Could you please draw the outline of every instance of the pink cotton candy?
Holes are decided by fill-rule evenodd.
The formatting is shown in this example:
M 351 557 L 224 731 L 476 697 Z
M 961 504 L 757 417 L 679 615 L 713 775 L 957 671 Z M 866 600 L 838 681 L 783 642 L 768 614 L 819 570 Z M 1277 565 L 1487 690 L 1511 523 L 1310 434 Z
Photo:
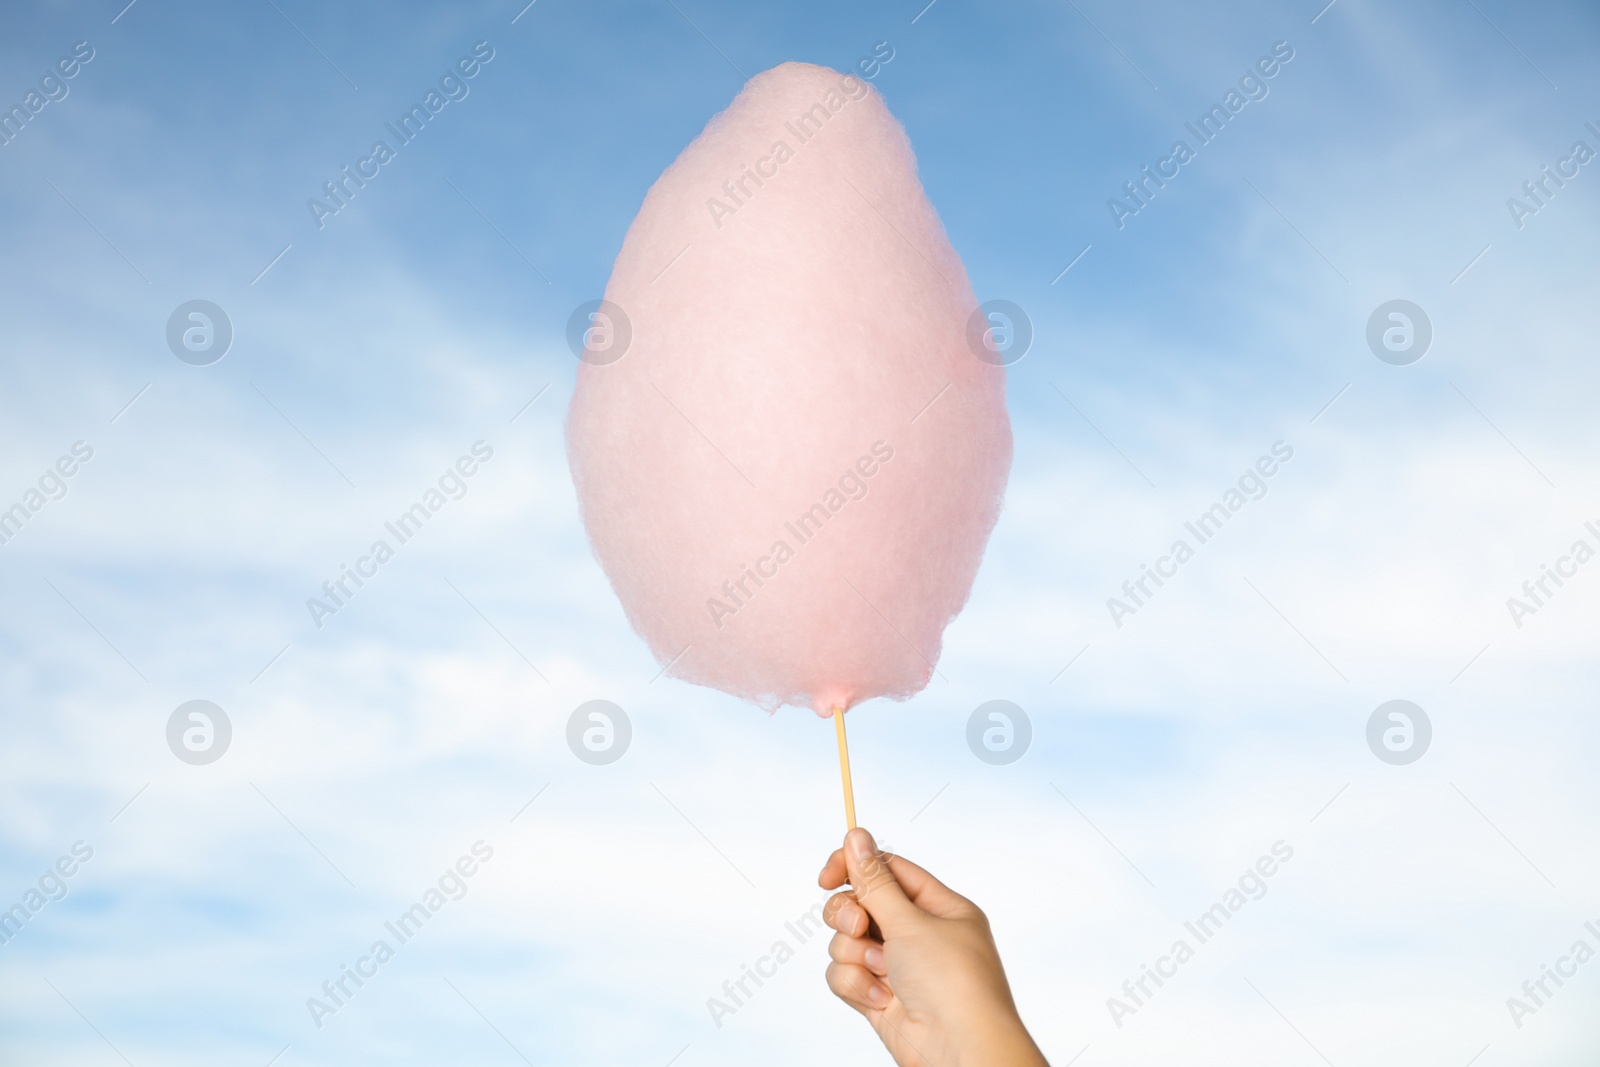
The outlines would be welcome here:
M 669 674 L 774 708 L 807 704 L 822 716 L 879 695 L 903 700 L 926 686 L 940 653 L 943 629 L 964 605 L 1000 506 L 1012 451 L 1002 367 L 978 357 L 968 333 L 977 305 L 962 265 L 921 187 L 906 134 L 868 83 L 826 68 L 789 62 L 757 76 L 653 184 L 618 256 L 605 295 L 628 323 L 604 308 L 588 338 L 567 423 L 569 457 L 588 534 L 631 622 Z

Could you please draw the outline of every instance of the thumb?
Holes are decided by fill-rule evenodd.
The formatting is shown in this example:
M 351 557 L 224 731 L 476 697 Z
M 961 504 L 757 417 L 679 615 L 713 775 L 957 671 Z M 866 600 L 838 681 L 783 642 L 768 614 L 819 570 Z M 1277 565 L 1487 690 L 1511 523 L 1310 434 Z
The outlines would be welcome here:
M 870 833 L 859 827 L 850 830 L 845 837 L 844 850 L 849 879 L 858 902 L 878 924 L 886 939 L 896 936 L 918 920 L 923 913 L 906 895 L 891 871 L 884 855 L 880 853 Z

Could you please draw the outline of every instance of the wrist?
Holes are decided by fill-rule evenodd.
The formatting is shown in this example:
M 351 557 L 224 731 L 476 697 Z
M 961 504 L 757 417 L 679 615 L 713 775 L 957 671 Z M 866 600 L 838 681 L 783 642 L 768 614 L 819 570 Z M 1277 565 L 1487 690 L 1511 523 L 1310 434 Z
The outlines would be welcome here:
M 1014 1009 L 1007 1004 L 1005 1010 L 988 1014 L 983 1023 L 955 1037 L 956 1067 L 1047 1067 L 1046 1062 Z

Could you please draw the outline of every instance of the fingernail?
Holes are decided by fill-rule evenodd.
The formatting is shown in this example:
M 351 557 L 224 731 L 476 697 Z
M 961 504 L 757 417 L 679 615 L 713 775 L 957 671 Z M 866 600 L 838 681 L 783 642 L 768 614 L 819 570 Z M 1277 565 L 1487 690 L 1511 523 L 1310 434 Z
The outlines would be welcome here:
M 868 999 L 875 1006 L 881 1008 L 886 1006 L 892 997 L 885 987 L 877 983 L 872 983 L 867 992 Z
M 857 861 L 864 861 L 870 858 L 875 850 L 875 845 L 871 836 L 866 830 L 858 829 L 849 834 L 849 846 L 851 854 Z
M 841 927 L 848 931 L 854 931 L 858 927 L 859 909 L 853 905 L 846 904 L 840 908 L 838 919 Z
M 865 963 L 870 970 L 877 971 L 884 971 L 884 953 L 882 948 L 874 945 L 867 948 L 864 954 Z

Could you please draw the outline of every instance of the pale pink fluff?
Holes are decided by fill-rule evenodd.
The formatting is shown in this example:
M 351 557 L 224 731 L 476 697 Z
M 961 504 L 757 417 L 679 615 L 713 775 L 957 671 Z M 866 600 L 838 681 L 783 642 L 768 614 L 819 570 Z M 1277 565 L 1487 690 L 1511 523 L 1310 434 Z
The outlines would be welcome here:
M 570 462 L 587 531 L 631 622 L 669 673 L 773 708 L 806 704 L 822 715 L 879 695 L 903 700 L 926 686 L 940 653 L 943 630 L 964 605 L 1000 506 L 1013 450 L 1001 368 L 977 358 L 967 339 L 975 299 L 961 263 L 922 189 L 906 134 L 868 83 L 823 67 L 791 62 L 758 75 L 653 184 L 624 241 L 605 294 L 631 320 L 632 344 L 614 364 L 580 366 L 567 426 Z

